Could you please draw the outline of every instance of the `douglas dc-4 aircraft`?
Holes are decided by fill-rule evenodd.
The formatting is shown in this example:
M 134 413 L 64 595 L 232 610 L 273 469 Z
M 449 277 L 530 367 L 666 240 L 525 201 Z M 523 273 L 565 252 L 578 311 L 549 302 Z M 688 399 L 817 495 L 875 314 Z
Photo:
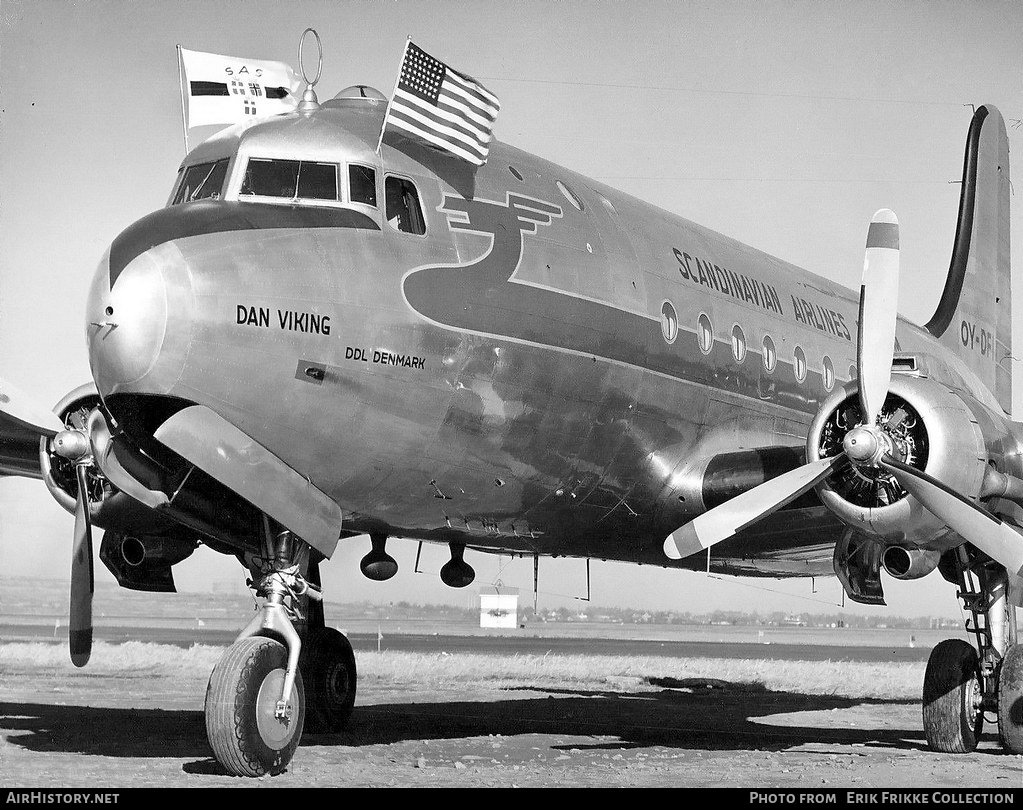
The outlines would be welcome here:
M 496 98 L 410 44 L 393 97 L 356 85 L 321 103 L 309 82 L 294 110 L 230 126 L 187 152 L 166 206 L 135 222 L 114 239 L 95 272 L 84 317 L 93 382 L 68 394 L 50 413 L 5 384 L 0 472 L 39 478 L 75 518 L 69 634 L 72 660 L 83 666 L 91 649 L 92 524 L 105 529 L 98 555 L 124 588 L 173 591 L 172 567 L 201 544 L 241 561 L 263 606 L 211 674 L 205 708 L 209 741 L 220 764 L 237 775 L 279 774 L 292 759 L 303 731 L 338 731 L 350 716 L 356 696 L 356 662 L 346 637 L 324 624 L 319 569 L 342 541 L 367 534 L 373 543 L 360 568 L 371 579 L 388 579 L 398 567 L 384 546 L 391 536 L 449 545 L 442 581 L 463 588 L 474 578 L 463 551 L 606 559 L 761 577 L 837 575 L 851 600 L 884 605 L 880 571 L 902 580 L 937 572 L 960 590 L 975 641 L 947 640 L 933 649 L 922 688 L 927 742 L 938 752 L 969 752 L 976 746 L 985 712 L 995 713 L 1005 749 L 1023 754 L 1023 651 L 1016 643 L 1015 607 L 1023 594 L 1023 428 L 1010 419 L 1011 319 L 1008 142 L 1003 119 L 991 106 L 977 108 L 967 135 L 961 201 L 948 276 L 934 317 L 922 328 L 897 317 L 899 234 L 896 215 L 882 208 L 868 225 L 862 287 L 855 292 L 485 135 L 441 144 L 444 132 L 496 114 Z M 454 82 L 477 111 L 445 112 L 444 92 Z M 433 130 L 416 131 L 431 115 L 397 103 L 410 95 L 437 108 Z

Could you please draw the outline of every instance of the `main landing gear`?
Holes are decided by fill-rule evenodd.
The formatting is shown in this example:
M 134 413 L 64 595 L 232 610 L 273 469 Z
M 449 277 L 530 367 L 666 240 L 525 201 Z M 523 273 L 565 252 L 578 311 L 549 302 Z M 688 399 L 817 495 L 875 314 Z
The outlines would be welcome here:
M 208 738 L 217 760 L 231 773 L 241 776 L 277 775 L 287 768 L 298 746 L 304 729 L 317 734 L 339 732 L 349 719 L 355 702 L 357 674 L 353 649 L 344 634 L 325 626 L 317 560 L 310 557 L 311 548 L 286 530 L 272 534 L 267 521 L 263 556 L 246 559 L 254 576 L 250 583 L 265 603 L 213 670 L 206 693 L 205 715 Z
M 1016 612 L 1013 603 L 1008 600 L 1008 577 L 1004 567 L 973 557 L 964 545 L 942 557 L 941 574 L 959 585 L 958 595 L 972 615 L 966 627 L 975 637 L 975 645 L 960 639 L 948 639 L 937 645 L 931 652 L 925 673 L 923 692 L 923 723 L 927 742 L 933 750 L 949 753 L 969 753 L 977 747 L 986 713 L 996 715 L 1001 744 L 1010 753 L 1023 755 L 1023 647 L 1017 644 Z

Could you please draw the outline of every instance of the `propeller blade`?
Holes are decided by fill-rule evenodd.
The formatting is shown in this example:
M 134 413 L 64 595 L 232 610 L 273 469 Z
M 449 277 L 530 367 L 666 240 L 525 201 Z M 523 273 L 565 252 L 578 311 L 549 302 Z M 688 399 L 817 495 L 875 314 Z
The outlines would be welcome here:
M 904 488 L 931 512 L 962 537 L 1006 568 L 1010 574 L 1018 576 L 1023 572 L 1023 535 L 998 518 L 918 469 L 885 456 L 881 465 L 892 474 Z
M 28 396 L 0 377 L 0 476 L 17 475 L 41 479 L 43 475 L 40 463 L 40 438 L 52 436 L 63 429 L 64 425 L 55 414 L 39 406 Z
M 5 420 L 29 429 L 38 434 L 51 436 L 64 429 L 64 424 L 53 412 L 37 404 L 25 392 L 0 377 L 0 410 Z
M 670 559 L 680 559 L 705 549 L 732 536 L 736 533 L 794 500 L 831 474 L 847 458 L 843 452 L 835 456 L 814 461 L 771 479 L 709 510 L 670 534 L 664 542 L 664 552 Z
M 87 474 L 86 466 L 80 463 L 76 467 L 78 483 L 78 494 L 76 502 L 74 535 L 72 553 L 69 625 L 69 647 L 72 663 L 77 667 L 86 666 L 91 654 L 93 632 L 92 617 L 92 603 L 94 588 L 93 556 Z
M 857 352 L 860 402 L 864 424 L 874 424 L 886 400 L 890 379 L 895 339 L 899 278 L 899 226 L 895 214 L 886 208 L 875 213 L 868 231 L 861 288 Z

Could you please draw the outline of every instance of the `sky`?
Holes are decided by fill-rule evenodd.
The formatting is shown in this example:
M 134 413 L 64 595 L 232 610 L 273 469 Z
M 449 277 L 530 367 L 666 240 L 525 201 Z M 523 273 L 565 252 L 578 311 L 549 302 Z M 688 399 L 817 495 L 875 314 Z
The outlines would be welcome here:
M 500 0 L 0 0 L 0 376 L 49 407 L 88 378 L 83 301 L 103 249 L 129 224 L 165 203 L 185 148 L 176 47 L 297 64 L 302 30 L 315 28 L 323 44 L 323 71 L 316 91 L 321 102 L 351 84 L 367 84 L 391 93 L 407 36 L 435 57 L 483 82 L 502 101 L 494 136 L 851 287 L 859 285 L 866 228 L 875 210 L 892 207 L 901 224 L 900 312 L 920 324 L 931 316 L 947 273 L 957 211 L 965 140 L 973 105 L 994 104 L 1007 120 L 1013 176 L 1019 177 L 1023 129 L 1023 4 L 1012 1 L 885 0 L 881 2 L 716 1 Z M 868 610 L 844 600 L 837 580 L 724 580 L 700 574 L 608 563 L 580 561 L 540 561 L 537 606 L 608 605 L 679 611 L 741 610 L 813 612 Z M 67 578 L 72 520 L 34 480 L 0 479 L 0 573 Z M 323 570 L 328 599 L 471 604 L 475 593 L 449 590 L 438 579 L 447 549 L 426 546 L 415 572 L 416 543 L 392 540 L 388 548 L 402 566 L 394 580 L 375 584 L 361 577 L 357 563 L 370 544 L 342 547 Z M 914 583 L 884 582 L 891 614 L 959 616 L 953 587 L 934 574 Z M 182 590 L 243 582 L 237 563 L 202 548 L 174 570 Z M 533 601 L 533 561 L 469 553 L 479 584 L 504 583 Z M 1019 214 L 1012 214 L 1012 242 L 1022 246 Z M 114 581 L 98 564 L 98 579 Z

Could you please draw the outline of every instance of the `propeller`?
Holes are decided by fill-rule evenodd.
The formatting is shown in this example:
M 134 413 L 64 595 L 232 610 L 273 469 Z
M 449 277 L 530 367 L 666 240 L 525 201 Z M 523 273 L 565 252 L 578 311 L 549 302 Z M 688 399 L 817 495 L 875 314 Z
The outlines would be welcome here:
M 773 513 L 825 479 L 847 462 L 875 468 L 892 447 L 877 420 L 888 393 L 894 348 L 899 267 L 899 222 L 892 211 L 883 209 L 875 213 L 868 230 L 860 294 L 857 346 L 857 372 L 862 422 L 846 434 L 842 451 L 835 456 L 814 461 L 776 477 L 702 514 L 667 537 L 664 543 L 664 552 L 669 558 L 680 559 L 729 538 L 738 531 Z
M 58 416 L 34 403 L 25 393 L 0 377 L 0 475 L 15 474 L 43 477 L 38 461 L 41 436 L 49 439 L 52 452 L 74 464 L 77 485 L 72 553 L 69 616 L 69 644 L 71 660 L 78 667 L 84 666 L 90 659 L 93 633 L 92 608 L 94 580 L 89 471 L 95 466 L 91 439 L 92 429 L 91 424 L 83 429 L 67 428 Z M 27 461 L 29 454 L 35 458 L 32 462 Z
M 92 605 L 94 590 L 93 550 L 88 473 L 93 463 L 91 444 L 85 433 L 75 429 L 68 429 L 56 434 L 52 441 L 52 449 L 58 455 L 74 463 L 77 481 L 77 490 L 72 551 L 69 617 L 69 650 L 72 663 L 77 667 L 84 667 L 90 658 L 93 638 Z

